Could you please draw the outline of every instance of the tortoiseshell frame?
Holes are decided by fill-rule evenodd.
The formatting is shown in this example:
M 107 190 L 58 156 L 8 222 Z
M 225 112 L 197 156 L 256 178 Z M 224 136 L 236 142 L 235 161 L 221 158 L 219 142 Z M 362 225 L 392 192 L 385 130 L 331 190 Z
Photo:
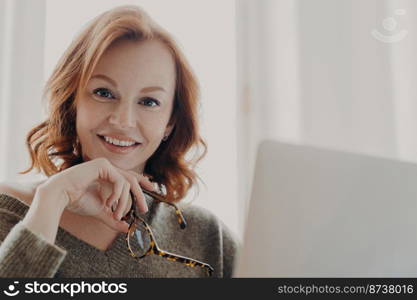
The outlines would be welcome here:
M 188 266 L 193 267 L 199 266 L 205 269 L 208 276 L 212 276 L 214 269 L 210 265 L 203 262 L 179 255 L 160 249 L 158 246 L 153 233 L 150 227 L 145 220 L 136 214 L 135 205 L 136 202 L 134 194 L 130 191 L 132 199 L 132 207 L 129 212 L 126 216 L 121 219 L 129 223 L 129 229 L 126 238 L 127 246 L 129 250 L 131 256 L 140 259 L 151 254 L 155 254 L 159 256 L 163 257 L 170 261 L 174 261 L 182 263 Z M 144 255 L 138 256 L 134 253 L 131 247 L 129 238 L 134 234 L 139 222 L 143 225 L 145 229 L 148 233 L 150 238 L 150 246 Z M 184 229 L 186 226 L 186 222 L 181 212 L 177 206 L 173 203 L 168 202 L 164 200 L 161 196 L 155 193 L 142 189 L 143 192 L 153 197 L 157 200 L 173 206 L 175 209 L 181 229 Z
M 186 221 L 182 213 L 175 203 L 168 202 L 160 195 L 154 192 L 152 192 L 142 188 L 143 193 L 147 194 L 152 197 L 156 200 L 172 206 L 175 208 L 175 212 L 177 216 L 178 220 L 178 222 L 180 225 L 181 229 L 185 229 L 187 225 Z M 136 199 L 135 198 L 132 192 L 130 191 L 132 199 Z

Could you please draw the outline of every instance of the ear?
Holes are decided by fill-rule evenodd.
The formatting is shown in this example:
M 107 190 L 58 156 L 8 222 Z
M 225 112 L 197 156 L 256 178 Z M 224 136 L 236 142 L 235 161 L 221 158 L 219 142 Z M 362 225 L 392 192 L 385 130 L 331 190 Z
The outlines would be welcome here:
M 166 136 L 170 135 L 175 126 L 175 122 L 171 124 L 169 124 L 167 125 L 164 133 L 164 136 Z

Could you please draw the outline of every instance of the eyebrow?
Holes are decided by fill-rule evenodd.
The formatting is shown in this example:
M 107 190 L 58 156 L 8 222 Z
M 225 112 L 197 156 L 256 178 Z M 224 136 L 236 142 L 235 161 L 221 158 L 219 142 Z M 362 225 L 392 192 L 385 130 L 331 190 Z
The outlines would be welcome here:
M 114 80 L 107 76 L 102 74 L 99 74 L 92 76 L 91 79 L 96 79 L 94 78 L 101 79 L 107 81 L 117 88 L 117 84 Z M 167 91 L 163 88 L 158 86 L 149 86 L 151 87 L 146 87 L 141 90 L 140 92 L 145 92 L 143 93 L 159 90 L 165 92 Z

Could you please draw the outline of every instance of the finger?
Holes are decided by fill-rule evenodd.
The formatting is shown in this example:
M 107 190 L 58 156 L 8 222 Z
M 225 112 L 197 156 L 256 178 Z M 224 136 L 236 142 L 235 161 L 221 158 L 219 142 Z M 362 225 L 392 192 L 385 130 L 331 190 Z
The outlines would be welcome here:
M 125 182 L 123 177 L 117 170 L 108 160 L 104 158 L 101 158 L 87 163 L 93 163 L 98 164 L 98 179 L 103 181 L 112 183 L 113 185 L 111 195 L 106 199 L 105 204 L 106 206 L 110 207 L 114 201 L 119 199 L 122 191 L 124 182 Z
M 147 204 L 146 199 L 138 182 L 139 181 L 133 180 L 133 188 L 132 190 L 134 195 L 136 199 L 136 203 L 140 212 L 145 213 L 148 211 L 148 207 Z
M 132 187 L 132 191 L 136 199 L 136 205 L 137 205 L 140 212 L 145 213 L 149 210 L 147 204 L 146 199 L 139 184 L 139 180 L 141 179 L 141 175 L 138 174 L 132 171 L 121 171 L 126 174 L 125 175 L 127 180 L 128 180 Z
M 119 176 L 114 184 L 114 187 L 111 194 L 109 198 L 107 199 L 106 204 L 109 207 L 111 207 L 114 203 L 115 202 L 119 200 L 123 191 L 124 183 L 125 181 L 123 177 L 119 174 Z
M 114 213 L 115 212 L 118 205 L 119 200 L 116 200 L 116 202 L 115 200 L 111 206 L 111 211 Z
M 110 228 L 117 231 L 118 232 L 122 232 L 126 233 L 128 232 L 129 224 L 124 221 L 114 219 L 113 212 L 107 207 L 105 207 L 100 213 L 97 217 L 102 223 L 106 225 Z
M 149 177 L 148 175 L 140 174 L 137 173 L 133 171 L 126 171 L 130 174 L 134 176 L 141 186 L 150 191 L 157 191 L 157 189 L 155 183 L 150 181 Z
M 114 217 L 117 219 L 115 220 L 120 220 L 127 204 L 129 201 L 129 197 L 130 185 L 126 180 L 121 197 L 119 200 L 116 211 L 114 213 Z
M 142 185 L 147 189 L 151 191 L 155 191 L 156 192 L 158 191 L 156 182 L 152 182 L 147 175 L 140 175 L 140 181 L 141 185 Z
M 129 197 L 128 202 L 125 206 L 124 210 L 122 212 L 122 218 L 126 216 L 129 212 L 132 207 L 132 200 L 133 200 L 129 191 Z

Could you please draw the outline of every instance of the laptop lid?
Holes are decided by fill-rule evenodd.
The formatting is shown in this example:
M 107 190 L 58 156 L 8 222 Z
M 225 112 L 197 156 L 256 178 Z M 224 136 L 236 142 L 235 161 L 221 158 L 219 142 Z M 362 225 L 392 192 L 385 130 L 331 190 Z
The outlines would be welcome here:
M 412 163 L 364 155 L 268 140 L 263 142 L 259 146 L 243 244 L 234 273 L 234 277 L 394 277 L 417 276 L 417 165 Z

